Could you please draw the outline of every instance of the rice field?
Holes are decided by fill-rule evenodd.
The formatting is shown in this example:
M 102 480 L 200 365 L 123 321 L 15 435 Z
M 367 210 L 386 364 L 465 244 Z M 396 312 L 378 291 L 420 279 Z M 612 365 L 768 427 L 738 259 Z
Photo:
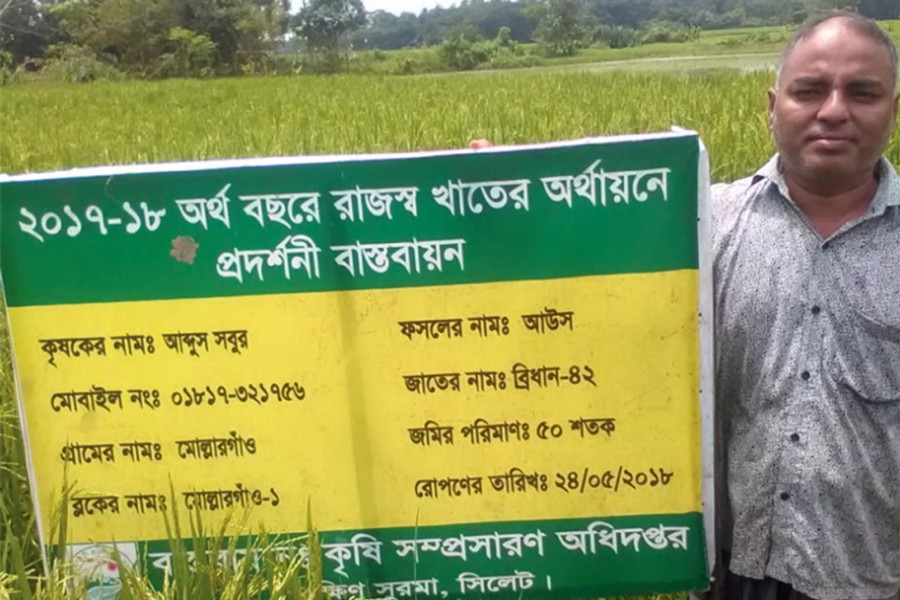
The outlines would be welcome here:
M 730 180 L 750 173 L 767 159 L 773 150 L 767 130 L 765 92 L 772 80 L 772 73 L 717 70 L 682 73 L 638 72 L 513 72 L 492 74 L 407 77 L 350 76 L 342 77 L 249 78 L 208 81 L 179 80 L 71 85 L 34 85 L 0 88 L 0 172 L 12 174 L 98 165 L 284 155 L 389 152 L 466 147 L 470 139 L 486 138 L 497 144 L 519 144 L 611 134 L 661 131 L 676 126 L 697 130 L 710 151 L 713 181 Z M 68 598 L 65 573 L 35 584 L 42 572 L 24 471 L 25 460 L 18 428 L 4 319 L 0 330 L 0 598 Z M 197 575 L 196 585 L 143 596 L 138 580 L 128 597 L 190 598 L 248 598 L 239 591 L 229 596 L 210 588 L 209 573 Z M 272 596 L 315 598 L 322 593 L 312 585 Z M 273 571 L 253 585 L 278 587 L 287 571 Z M 900 141 L 895 137 L 887 153 L 892 162 L 900 166 Z M 217 574 L 232 580 L 238 574 Z
M 80 166 L 236 157 L 399 151 L 465 147 L 472 138 L 487 138 L 498 144 L 519 144 L 617 133 L 667 130 L 674 125 L 698 130 L 712 152 L 714 179 L 729 179 L 746 173 L 767 158 L 771 151 L 764 112 L 769 73 L 714 72 L 650 73 L 530 72 L 410 77 L 370 76 L 223 79 L 214 81 L 174 80 L 159 82 L 97 83 L 77 86 L 37 85 L 0 88 L 0 172 L 13 173 L 55 170 Z
M 76 86 L 36 85 L 0 88 L 0 171 L 12 174 L 96 165 L 283 155 L 386 152 L 465 147 L 470 139 L 487 138 L 497 144 L 518 144 L 610 134 L 661 131 L 675 125 L 699 131 L 710 152 L 714 182 L 748 175 L 772 153 L 765 115 L 765 91 L 773 78 L 770 72 L 741 73 L 719 70 L 686 74 L 651 72 L 536 72 L 409 77 L 371 76 L 222 79 L 214 81 L 174 80 L 159 82 L 98 83 Z M 896 138 L 887 152 L 893 163 L 900 164 L 900 142 Z

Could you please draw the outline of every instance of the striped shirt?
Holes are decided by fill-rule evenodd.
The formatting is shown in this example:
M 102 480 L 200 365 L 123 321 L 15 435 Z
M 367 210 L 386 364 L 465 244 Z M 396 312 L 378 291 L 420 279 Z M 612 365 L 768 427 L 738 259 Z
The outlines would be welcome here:
M 885 158 L 878 164 L 879 186 L 867 212 L 824 240 L 790 198 L 776 156 L 752 177 L 713 187 L 714 264 L 717 340 L 717 407 L 723 443 L 724 478 L 730 501 L 724 511 L 724 546 L 731 549 L 731 570 L 736 574 L 759 579 L 768 576 L 792 585 L 797 591 L 820 600 L 861 600 L 896 596 L 900 582 L 900 178 Z

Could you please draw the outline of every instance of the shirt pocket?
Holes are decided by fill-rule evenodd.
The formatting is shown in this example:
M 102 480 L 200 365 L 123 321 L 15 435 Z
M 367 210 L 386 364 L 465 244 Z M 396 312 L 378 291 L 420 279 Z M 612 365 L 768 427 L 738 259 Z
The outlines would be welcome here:
M 863 400 L 875 403 L 900 402 L 900 326 L 886 323 L 858 310 L 853 310 L 846 326 L 838 328 L 837 348 L 832 358 L 831 372 L 837 383 L 851 390 Z

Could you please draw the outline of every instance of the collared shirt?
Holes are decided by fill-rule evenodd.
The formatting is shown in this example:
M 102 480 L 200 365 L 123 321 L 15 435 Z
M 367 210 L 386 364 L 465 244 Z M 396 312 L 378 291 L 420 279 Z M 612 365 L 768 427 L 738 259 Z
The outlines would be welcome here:
M 767 576 L 786 582 L 806 595 L 823 600 L 855 600 L 895 597 L 900 585 L 900 177 L 884 158 L 878 166 L 879 186 L 867 212 L 823 240 L 789 196 L 776 156 L 752 177 L 713 187 L 714 272 L 716 295 L 717 359 L 717 403 L 730 505 L 725 507 L 725 546 L 731 548 L 731 570 L 738 575 L 760 579 Z

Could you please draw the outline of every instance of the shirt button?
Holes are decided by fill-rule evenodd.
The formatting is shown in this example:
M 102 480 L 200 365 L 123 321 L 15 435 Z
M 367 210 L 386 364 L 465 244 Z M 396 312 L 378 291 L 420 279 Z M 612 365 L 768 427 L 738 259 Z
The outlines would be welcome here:
M 810 375 L 809 371 L 803 371 L 801 374 L 801 378 L 805 381 L 810 379 Z
M 800 435 L 797 433 L 792 433 L 789 438 L 792 442 L 796 442 L 795 443 L 800 441 Z
M 818 315 L 821 311 L 820 307 L 818 306 L 813 306 L 811 310 L 812 314 L 814 315 Z
M 780 495 L 781 500 L 786 501 L 790 499 L 790 494 L 787 492 L 782 492 Z

